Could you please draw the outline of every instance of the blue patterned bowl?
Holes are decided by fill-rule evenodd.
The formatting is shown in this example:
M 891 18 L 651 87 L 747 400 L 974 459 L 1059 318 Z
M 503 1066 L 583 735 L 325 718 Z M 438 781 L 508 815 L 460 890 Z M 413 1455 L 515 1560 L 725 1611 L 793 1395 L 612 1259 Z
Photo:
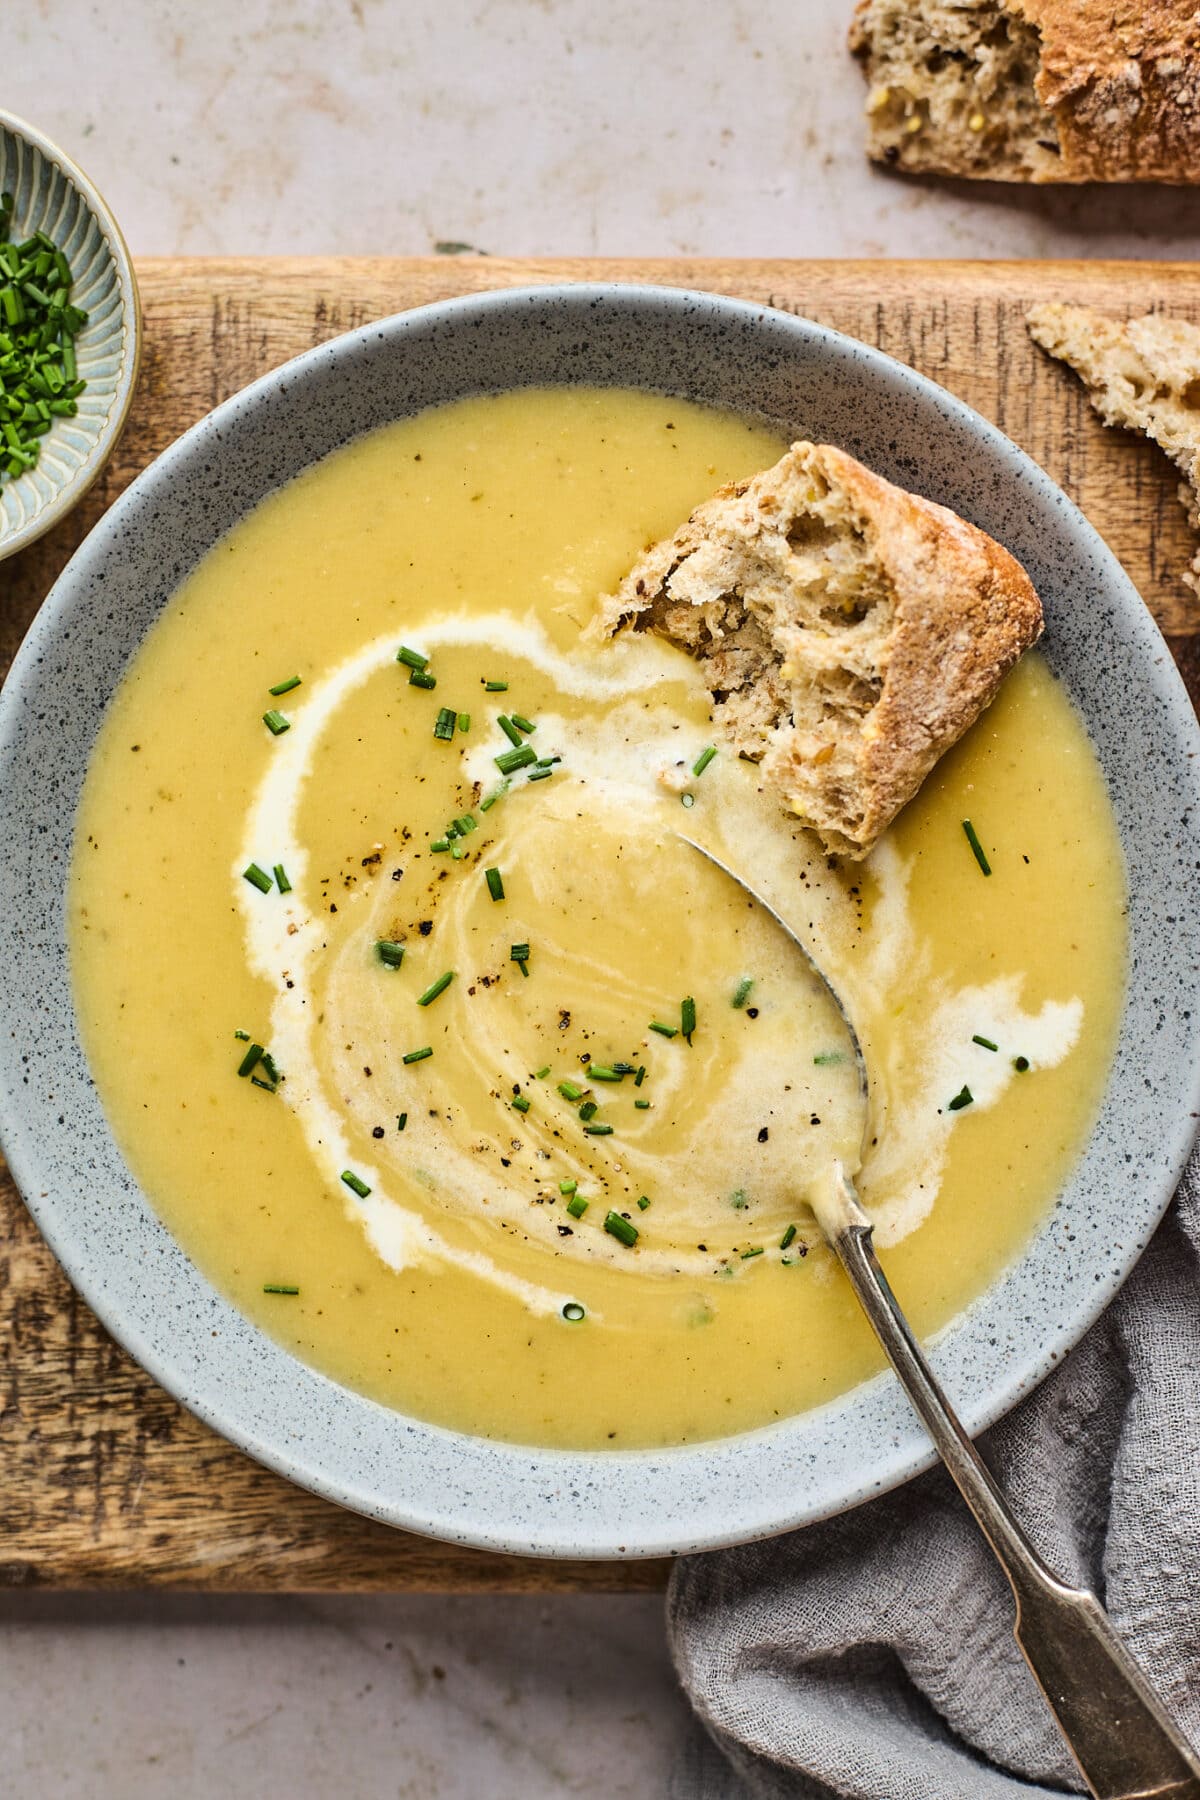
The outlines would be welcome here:
M 0 191 L 12 192 L 15 202 L 13 236 L 26 237 L 41 228 L 65 252 L 75 276 L 70 300 L 90 315 L 75 345 L 80 376 L 89 384 L 79 397 L 77 417 L 58 419 L 42 441 L 38 463 L 21 476 L 0 481 L 0 561 L 27 545 L 51 528 L 83 497 L 101 472 L 118 441 L 132 401 L 140 355 L 140 305 L 130 255 L 113 216 L 88 178 L 57 146 L 30 125 L 0 111 Z

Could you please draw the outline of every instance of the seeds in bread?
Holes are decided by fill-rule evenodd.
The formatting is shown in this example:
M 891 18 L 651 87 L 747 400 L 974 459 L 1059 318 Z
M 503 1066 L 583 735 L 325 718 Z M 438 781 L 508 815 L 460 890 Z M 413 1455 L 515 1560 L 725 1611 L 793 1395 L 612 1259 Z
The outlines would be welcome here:
M 857 858 L 866 854 L 938 760 L 991 701 L 1005 672 L 1042 632 L 1041 604 L 1024 570 L 1002 547 L 951 511 L 883 480 L 834 446 L 797 442 L 773 468 L 717 492 L 671 537 L 649 548 L 612 596 L 602 602 L 593 631 L 606 636 L 623 629 L 653 630 L 698 657 L 714 700 L 714 718 L 735 749 L 757 763 L 786 804 L 833 851 Z
M 1193 0 L 858 0 L 849 40 L 868 77 L 868 153 L 873 159 L 911 171 L 1033 183 L 1140 180 L 1182 184 L 1200 181 L 1200 17 Z
M 1151 314 L 1123 322 L 1085 306 L 1049 303 L 1034 307 L 1026 317 L 1032 337 L 1049 354 L 1067 363 L 1084 380 L 1092 405 L 1106 424 L 1143 432 L 1166 451 L 1185 478 L 1178 491 L 1193 530 L 1200 531 L 1200 328 L 1188 321 Z M 1200 595 L 1200 548 L 1182 580 Z

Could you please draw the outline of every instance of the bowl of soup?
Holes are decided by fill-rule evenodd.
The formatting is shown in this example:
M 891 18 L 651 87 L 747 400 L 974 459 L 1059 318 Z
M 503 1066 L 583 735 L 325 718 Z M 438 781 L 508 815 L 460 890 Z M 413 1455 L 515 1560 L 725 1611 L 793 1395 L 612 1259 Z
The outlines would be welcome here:
M 0 1093 L 5 1151 L 40 1229 L 106 1327 L 182 1402 L 249 1453 L 310 1489 L 397 1526 L 480 1546 L 571 1557 L 663 1554 L 760 1537 L 850 1506 L 933 1460 L 818 1232 L 804 1197 L 861 1125 L 856 1070 L 837 1008 L 787 939 L 691 842 L 738 866 L 809 944 L 849 1005 L 873 1066 L 873 1129 L 858 1181 L 891 1279 L 972 1431 L 989 1424 L 1050 1369 L 1113 1295 L 1165 1209 L 1190 1141 L 1197 1094 L 1197 1033 L 1184 988 L 1200 948 L 1185 820 L 1196 803 L 1196 720 L 1160 636 L 1107 548 L 1050 480 L 995 429 L 908 368 L 810 322 L 706 294 L 584 285 L 487 295 L 403 314 L 311 351 L 220 407 L 143 474 L 77 553 L 33 626 L 0 702 L 0 907 L 9 981 Z M 828 441 L 983 526 L 1024 563 L 1046 606 L 1047 634 L 863 863 L 827 855 L 723 743 L 695 663 L 651 638 L 604 645 L 587 631 L 599 598 L 721 483 L 762 469 L 798 436 Z

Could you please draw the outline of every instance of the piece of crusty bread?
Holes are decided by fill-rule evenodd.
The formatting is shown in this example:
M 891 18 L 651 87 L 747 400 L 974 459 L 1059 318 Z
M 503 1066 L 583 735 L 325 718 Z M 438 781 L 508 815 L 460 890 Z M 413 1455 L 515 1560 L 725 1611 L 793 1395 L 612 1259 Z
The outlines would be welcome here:
M 593 630 L 610 635 L 624 628 L 651 629 L 698 656 L 715 703 L 714 717 L 736 749 L 760 765 L 791 810 L 835 852 L 864 856 L 934 765 L 993 698 L 1002 676 L 1042 631 L 1041 604 L 1024 570 L 1000 545 L 944 507 L 896 487 L 833 446 L 798 442 L 772 468 L 718 491 L 670 538 L 648 548 L 614 595 L 603 600 Z
M 872 158 L 907 170 L 1022 182 L 1151 181 L 1182 184 L 1200 181 L 1200 11 L 1193 0 L 858 0 L 849 40 L 868 77 L 868 151 Z
M 1185 478 L 1178 491 L 1193 530 L 1200 531 L 1200 328 L 1188 321 L 1151 314 L 1123 322 L 1085 306 L 1049 303 L 1034 307 L 1026 317 L 1033 340 L 1053 356 L 1068 363 L 1085 382 L 1093 406 L 1107 424 L 1143 432 L 1167 452 Z M 1200 548 L 1182 580 L 1200 595 Z

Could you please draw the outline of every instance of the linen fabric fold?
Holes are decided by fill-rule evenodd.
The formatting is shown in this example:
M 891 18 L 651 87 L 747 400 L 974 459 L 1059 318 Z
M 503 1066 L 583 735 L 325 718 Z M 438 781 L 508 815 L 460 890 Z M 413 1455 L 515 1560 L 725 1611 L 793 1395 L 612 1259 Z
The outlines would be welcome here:
M 673 1773 L 673 1800 L 1031 1800 L 1086 1789 L 1012 1636 L 1013 1603 L 1009 1587 L 945 1472 L 938 1468 L 879 1500 L 784 1538 L 680 1560 L 668 1594 L 668 1628 L 676 1667 L 700 1723 Z M 983 1452 L 1037 1549 L 1064 1579 L 1091 1584 L 1183 1730 L 1200 1740 L 1200 1150 L 1194 1152 L 1168 1215 L 1119 1295 L 1060 1367 L 982 1440 Z

